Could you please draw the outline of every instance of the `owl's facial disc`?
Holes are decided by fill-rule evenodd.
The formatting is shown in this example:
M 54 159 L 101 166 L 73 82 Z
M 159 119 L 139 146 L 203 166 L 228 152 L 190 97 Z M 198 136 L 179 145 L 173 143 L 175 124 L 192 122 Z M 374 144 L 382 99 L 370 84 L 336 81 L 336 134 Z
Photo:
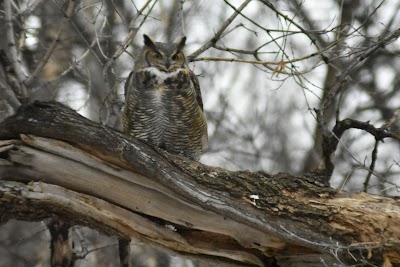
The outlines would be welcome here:
M 145 45 L 148 49 L 146 55 L 146 59 L 149 65 L 155 67 L 164 72 L 172 72 L 178 69 L 183 67 L 185 63 L 185 57 L 182 50 L 185 45 L 186 37 L 183 37 L 174 43 L 166 43 L 156 42 L 150 37 L 144 34 L 144 41 Z

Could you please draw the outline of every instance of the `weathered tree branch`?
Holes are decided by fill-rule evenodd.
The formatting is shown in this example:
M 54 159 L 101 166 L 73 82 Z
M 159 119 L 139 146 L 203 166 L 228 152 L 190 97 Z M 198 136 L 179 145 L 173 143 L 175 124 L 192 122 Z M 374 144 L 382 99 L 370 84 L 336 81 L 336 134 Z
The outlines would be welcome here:
M 261 172 L 234 172 L 206 166 L 152 147 L 141 141 L 85 119 L 72 110 L 57 103 L 36 103 L 21 107 L 17 114 L 0 123 L 0 140 L 15 139 L 12 143 L 5 141 L 0 144 L 0 221 L 16 218 L 30 220 L 40 220 L 55 214 L 74 224 L 86 225 L 108 234 L 116 235 L 122 238 L 132 238 L 160 245 L 182 254 L 196 255 L 205 259 L 231 261 L 262 266 L 277 261 L 282 264 L 297 256 L 327 262 L 366 263 L 381 264 L 385 262 L 400 263 L 400 200 L 369 195 L 364 193 L 349 195 L 332 189 L 321 183 L 321 177 L 313 173 L 296 176 L 282 173 L 271 175 Z M 25 185 L 13 181 L 23 182 L 42 181 Z

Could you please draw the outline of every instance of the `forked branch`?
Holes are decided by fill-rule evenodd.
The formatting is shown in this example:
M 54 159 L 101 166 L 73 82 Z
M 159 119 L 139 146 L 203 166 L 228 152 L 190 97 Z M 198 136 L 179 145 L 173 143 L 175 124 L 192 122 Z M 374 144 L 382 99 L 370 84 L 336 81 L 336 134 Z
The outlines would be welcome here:
M 332 131 L 326 130 L 326 126 L 323 120 L 322 111 L 316 110 L 318 125 L 323 129 L 325 129 L 323 133 L 322 149 L 323 151 L 323 165 L 321 166 L 319 171 L 323 172 L 328 178 L 332 173 L 335 165 L 335 153 L 341 138 L 345 131 L 352 129 L 357 129 L 365 131 L 374 136 L 377 142 L 382 141 L 386 138 L 390 138 L 400 142 L 400 134 L 391 132 L 386 128 L 377 128 L 372 125 L 368 122 L 363 122 L 355 120 L 349 118 L 339 121 L 337 121 Z

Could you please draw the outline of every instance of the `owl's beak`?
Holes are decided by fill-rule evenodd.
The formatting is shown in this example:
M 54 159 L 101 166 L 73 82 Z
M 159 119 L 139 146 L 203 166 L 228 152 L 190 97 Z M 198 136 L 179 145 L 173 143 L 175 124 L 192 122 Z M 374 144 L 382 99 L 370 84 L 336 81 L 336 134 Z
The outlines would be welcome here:
M 171 66 L 171 62 L 168 60 L 166 60 L 165 65 L 166 69 L 168 70 L 170 67 Z

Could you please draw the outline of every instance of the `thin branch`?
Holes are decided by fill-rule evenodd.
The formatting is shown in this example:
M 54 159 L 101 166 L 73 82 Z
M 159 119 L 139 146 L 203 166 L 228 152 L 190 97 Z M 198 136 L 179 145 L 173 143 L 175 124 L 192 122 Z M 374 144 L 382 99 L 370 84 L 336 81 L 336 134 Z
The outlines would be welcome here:
M 93 48 L 96 44 L 97 43 L 96 40 L 93 40 L 88 49 L 86 49 L 85 53 L 84 51 L 78 59 L 74 60 L 73 59 L 73 63 L 70 63 L 68 68 L 66 69 L 59 75 L 53 79 L 48 81 L 48 83 L 53 83 L 57 81 L 57 80 L 71 72 L 73 70 L 77 71 L 76 70 L 77 66 L 89 55 L 91 51 L 94 52 L 93 49 Z M 106 21 L 104 19 L 104 24 L 103 22 L 101 29 L 100 27 L 100 31 L 102 31 L 106 25 Z M 72 55 L 74 55 L 73 52 Z M 95 55 L 96 57 L 98 56 L 96 55 Z
M 319 53 L 320 49 L 315 39 L 311 37 L 309 33 L 300 25 L 286 15 L 277 10 L 269 1 L 265 0 L 259 0 L 267 6 L 277 14 L 283 18 L 288 21 L 299 29 L 300 29 L 302 33 L 303 33 L 311 40 L 312 44 L 314 44 L 318 51 Z M 323 56 L 322 53 L 321 56 Z
M 223 24 L 220 28 L 215 34 L 212 39 L 208 41 L 208 42 L 188 56 L 188 61 L 190 62 L 194 60 L 194 58 L 195 58 L 207 50 L 211 47 L 215 45 L 220 38 L 223 33 L 226 29 L 233 21 L 239 14 L 251 1 L 252 0 L 245 0 L 235 11 Z
M 308 33 L 312 34 L 313 38 L 315 38 L 322 46 L 326 46 L 327 44 L 323 38 L 321 36 L 322 34 L 326 34 L 332 30 L 325 30 L 319 31 L 313 30 L 314 24 L 303 8 L 304 1 L 293 0 L 290 2 L 294 5 L 294 10 L 299 13 L 302 21 L 306 26 L 308 29 Z
M 329 59 L 322 54 L 331 49 L 336 47 L 339 43 L 343 42 L 348 36 L 345 36 L 336 40 L 326 47 L 318 51 L 299 58 L 290 59 L 285 61 L 283 60 L 279 62 L 269 61 L 263 61 L 258 59 L 258 55 L 261 53 L 255 52 L 251 52 L 256 58 L 258 60 L 249 60 L 229 58 L 206 57 L 198 58 L 194 58 L 190 61 L 220 61 L 233 62 L 254 64 L 259 65 L 263 65 L 268 68 L 267 65 L 279 65 L 283 64 L 285 65 L 306 60 L 312 58 L 316 56 L 321 56 L 324 63 L 328 63 L 334 59 Z M 239 53 L 247 54 L 251 51 L 239 50 L 235 51 L 236 50 L 230 48 L 224 49 L 214 44 L 211 46 L 219 50 L 232 51 Z M 308 73 L 320 65 L 318 64 L 304 71 L 300 72 L 296 71 L 296 75 Z M 291 75 L 293 74 L 282 69 L 278 73 L 283 74 Z M 256 51 L 262 47 L 256 49 Z M 279 37 L 274 40 L 279 38 Z
M 277 53 L 275 52 L 257 52 L 258 49 L 253 50 L 249 50 L 237 49 L 228 47 L 224 47 L 216 45 L 212 46 L 217 50 L 229 52 L 233 54 L 233 53 L 244 54 L 254 55 L 255 53 L 258 54 L 268 54 Z M 196 59 L 192 60 L 195 61 Z
M 96 52 L 93 48 L 97 42 L 94 40 L 93 40 L 91 45 L 84 34 L 88 31 L 87 30 L 86 26 L 81 24 L 80 22 L 75 19 L 74 19 L 70 21 L 73 27 L 74 27 L 76 31 L 83 41 L 84 45 L 85 43 L 87 47 L 95 58 L 97 59 L 101 66 L 102 64 L 103 66 L 103 62 L 99 57 Z M 92 23 L 91 21 L 88 22 Z M 82 32 L 81 30 L 82 28 Z
M 281 61 L 283 61 L 283 56 L 285 56 L 288 60 L 289 58 L 290 57 L 286 54 L 285 49 L 284 47 L 281 47 L 273 36 L 272 36 L 270 31 L 259 24 L 245 15 L 234 7 L 232 4 L 225 0 L 223 1 L 243 17 L 253 24 L 262 29 L 263 29 L 276 45 L 282 53 L 283 54 L 282 57 Z M 285 37 L 284 40 L 286 39 Z
M 270 61 L 251 60 L 232 58 L 209 57 L 194 58 L 192 61 L 210 61 L 227 62 L 248 63 L 246 64 L 262 65 L 275 73 L 280 74 L 290 75 L 301 75 L 309 72 L 319 66 L 318 64 L 311 67 L 305 70 L 301 71 L 297 71 L 296 70 L 294 74 L 292 72 L 286 71 L 284 66 L 288 64 L 306 59 L 310 57 L 316 56 L 318 54 L 314 54 L 301 58 L 299 58 L 291 60 L 278 62 Z M 275 65 L 279 67 L 279 69 L 274 69 L 270 67 L 267 66 L 270 65 Z
M 21 84 L 20 88 L 20 92 L 16 93 L 22 98 L 28 98 L 28 92 L 26 88 L 22 83 L 25 79 L 25 75 L 22 70 L 22 65 L 19 59 L 18 54 L 15 38 L 15 34 L 12 21 L 11 0 L 5 0 L 4 3 L 5 16 L 6 32 L 6 36 L 8 43 L 9 51 L 12 65 L 16 74 L 19 84 Z
M 88 247 L 83 247 L 83 248 L 81 252 L 75 252 L 74 257 L 75 255 L 75 260 L 81 259 L 85 259 L 87 255 L 88 255 L 94 252 L 107 248 L 112 247 L 118 245 L 116 244 L 106 244 L 104 245 L 97 245 L 96 247 L 92 247 L 91 249 L 86 248 Z
M 157 0 L 154 2 L 149 12 L 147 13 L 138 28 L 133 26 L 138 18 L 152 1 L 153 0 L 148 0 L 138 12 L 131 22 L 130 25 L 130 30 L 124 41 L 121 43 L 119 48 L 107 62 L 104 67 L 105 71 L 103 71 L 103 73 L 107 71 L 108 69 L 115 61 L 127 48 L 133 39 L 136 35 L 142 25 L 147 18 L 157 1 Z
M 372 152 L 372 156 L 371 163 L 370 165 L 368 174 L 363 185 L 364 186 L 364 190 L 363 191 L 367 193 L 369 185 L 370 179 L 371 176 L 374 170 L 376 161 L 377 159 L 377 154 L 379 142 L 376 138 L 374 148 Z
M 238 62 L 242 63 L 261 64 L 270 64 L 274 65 L 283 64 L 281 63 L 287 64 L 302 61 L 319 55 L 319 51 L 318 53 L 313 53 L 300 58 L 297 58 L 285 61 L 281 61 L 277 62 L 271 61 L 250 60 L 237 59 L 231 58 L 223 58 L 209 57 L 195 58 L 191 60 L 193 61 L 217 61 Z M 242 52 L 238 52 L 239 53 L 249 53 L 249 51 L 244 51 Z M 225 51 L 232 51 L 234 50 L 228 50 L 228 49 Z M 254 52 L 250 53 L 254 55 Z M 235 52 L 237 52 L 238 51 L 234 51 Z
M 38 75 L 42 70 L 47 63 L 60 41 L 60 37 L 64 27 L 68 21 L 70 21 L 72 15 L 73 15 L 75 0 L 69 0 L 68 8 L 67 9 L 66 13 L 64 13 L 64 17 L 62 22 L 57 33 L 43 58 L 30 76 L 24 82 L 24 83 L 27 87 L 31 86 L 34 81 Z
M 379 49 L 384 47 L 399 38 L 400 34 L 400 28 L 396 29 L 391 35 L 377 42 L 358 56 L 358 58 L 351 63 L 338 77 L 335 84 L 327 94 L 327 96 L 324 100 L 321 105 L 323 112 L 328 108 L 342 87 L 348 80 L 348 76 L 352 70 L 367 58 L 373 54 Z
M 279 65 L 280 63 L 281 62 L 268 61 L 250 60 L 241 59 L 233 58 L 212 57 L 211 57 L 202 57 L 198 58 L 195 58 L 191 61 L 219 61 L 230 62 L 247 63 L 251 64 L 270 65 Z

